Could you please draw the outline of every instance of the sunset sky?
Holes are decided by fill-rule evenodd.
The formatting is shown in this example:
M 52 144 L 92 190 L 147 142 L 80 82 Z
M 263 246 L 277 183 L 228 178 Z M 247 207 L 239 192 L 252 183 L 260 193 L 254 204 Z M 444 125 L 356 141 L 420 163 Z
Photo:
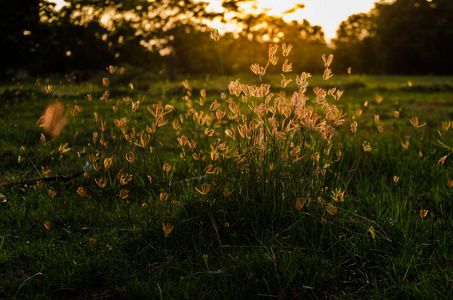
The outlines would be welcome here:
M 265 11 L 268 15 L 283 16 L 286 21 L 307 19 L 313 25 L 318 25 L 322 26 L 326 36 L 327 41 L 336 36 L 336 31 L 340 23 L 345 20 L 351 15 L 363 12 L 367 12 L 374 7 L 374 3 L 380 0 L 256 0 L 244 4 L 240 7 L 246 12 L 255 12 L 257 13 Z M 215 0 L 209 1 L 203 0 L 210 3 L 209 8 L 215 11 L 222 11 L 221 0 Z M 299 2 L 305 5 L 305 9 L 299 9 L 295 12 L 290 14 L 282 14 L 296 6 Z M 62 0 L 51 0 L 57 4 L 57 9 L 64 1 Z

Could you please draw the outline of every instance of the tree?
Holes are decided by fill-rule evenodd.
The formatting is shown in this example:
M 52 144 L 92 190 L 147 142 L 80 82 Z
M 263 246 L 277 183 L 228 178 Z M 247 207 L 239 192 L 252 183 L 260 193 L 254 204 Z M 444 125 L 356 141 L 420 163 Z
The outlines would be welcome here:
M 384 66 L 387 72 L 394 73 L 408 73 L 412 74 L 423 73 L 430 73 L 443 74 L 452 72 L 453 63 L 449 56 L 453 53 L 453 44 L 449 41 L 453 41 L 453 2 L 449 0 L 397 0 L 392 5 L 382 4 L 377 6 L 379 13 L 376 23 L 377 28 L 376 35 L 379 45 L 379 51 L 386 62 Z
M 21 1 L 4 1 L 0 2 L 0 32 L 1 37 L 0 42 L 0 49 L 2 49 L 2 58 L 0 61 L 0 78 L 5 76 L 6 74 L 14 71 L 19 68 L 25 68 L 30 62 L 30 56 L 36 49 L 36 43 L 35 32 L 39 25 L 40 18 L 39 15 L 41 4 L 39 0 L 25 0 Z
M 337 57 L 341 63 L 343 68 L 350 66 L 360 72 L 386 73 L 397 74 L 424 74 L 428 73 L 439 74 L 453 73 L 453 62 L 449 57 L 453 51 L 453 44 L 449 41 L 453 40 L 453 1 L 447 0 L 397 0 L 392 2 L 380 2 L 375 5 L 375 9 L 366 14 L 353 15 L 340 25 L 335 42 Z
M 336 58 L 336 69 L 341 72 L 345 72 L 348 68 L 352 68 L 357 73 L 371 73 L 376 72 L 379 65 L 379 57 L 375 50 L 375 45 L 376 27 L 375 25 L 376 11 L 373 10 L 367 13 L 356 14 L 349 16 L 347 20 L 341 23 L 337 32 L 337 36 L 334 40 L 335 49 L 334 53 Z

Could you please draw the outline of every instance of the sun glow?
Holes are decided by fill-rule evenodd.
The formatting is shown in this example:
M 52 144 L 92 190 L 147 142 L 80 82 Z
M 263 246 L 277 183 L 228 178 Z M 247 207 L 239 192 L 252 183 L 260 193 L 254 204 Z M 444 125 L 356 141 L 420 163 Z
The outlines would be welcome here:
M 312 25 L 317 25 L 322 26 L 327 41 L 335 37 L 337 29 L 341 22 L 346 20 L 350 15 L 365 12 L 367 12 L 374 7 L 374 3 L 380 0 L 287 0 L 283 1 L 267 0 L 256 0 L 243 3 L 240 6 L 244 13 L 263 13 L 270 15 L 283 17 L 285 21 L 289 22 L 293 20 L 301 21 L 306 18 Z M 217 0 L 210 3 L 216 2 L 221 0 Z
M 385 1 L 389 0 L 286 0 L 282 1 L 270 0 L 252 0 L 239 3 L 240 11 L 244 14 L 256 14 L 263 13 L 274 16 L 282 17 L 285 21 L 289 22 L 293 20 L 301 21 L 305 19 L 309 21 L 311 25 L 318 25 L 322 27 L 327 41 L 328 41 L 336 36 L 336 32 L 341 22 L 346 20 L 350 15 L 365 12 L 367 12 L 374 7 L 374 2 Z M 227 21 L 227 24 L 222 23 L 218 18 L 209 24 L 210 26 L 218 29 L 222 32 L 229 31 L 237 31 L 238 29 L 234 22 Z M 194 0 L 208 2 L 208 11 L 223 12 L 222 0 L 214 0 L 210 1 L 202 0 Z M 65 5 L 65 0 L 48 0 L 57 4 L 56 8 L 58 9 Z M 231 20 L 235 14 L 229 11 L 225 16 L 227 20 Z

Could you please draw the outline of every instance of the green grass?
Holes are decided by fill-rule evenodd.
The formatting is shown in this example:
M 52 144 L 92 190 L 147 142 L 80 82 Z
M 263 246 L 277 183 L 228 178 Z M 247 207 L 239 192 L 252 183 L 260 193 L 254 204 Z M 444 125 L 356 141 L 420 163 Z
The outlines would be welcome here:
M 445 77 L 394 77 L 355 75 L 334 77 L 326 82 L 316 76 L 309 81 L 311 86 L 342 86 L 346 91 L 337 105 L 348 113 L 344 126 L 340 126 L 329 144 L 312 131 L 300 130 L 280 141 L 270 134 L 266 149 L 247 152 L 254 139 L 229 140 L 225 133 L 231 124 L 246 124 L 255 117 L 244 103 L 240 106 L 246 121 L 232 119 L 218 127 L 198 123 L 188 111 L 185 89 L 177 82 L 140 83 L 141 90 L 129 90 L 121 86 L 121 79 L 112 78 L 110 103 L 105 104 L 98 100 L 105 88 L 99 85 L 72 86 L 54 81 L 54 96 L 44 95 L 43 84 L 3 85 L 0 112 L 0 181 L 4 184 L 0 191 L 5 197 L 0 206 L 0 298 L 114 298 L 218 299 L 231 298 L 453 298 L 453 189 L 448 186 L 448 178 L 453 177 L 451 155 L 440 165 L 439 160 L 453 150 L 453 133 L 440 128 L 442 122 L 452 120 L 449 106 L 453 101 L 448 90 L 453 80 Z M 169 124 L 157 129 L 145 150 L 135 145 L 141 140 L 136 136 L 132 143 L 126 142 L 112 120 L 127 117 L 129 133 L 142 131 L 155 120 L 147 109 L 160 101 L 175 108 L 165 116 Z M 198 113 L 207 112 L 215 98 L 227 110 L 226 100 L 220 99 L 220 91 L 228 91 L 229 78 L 191 78 L 193 108 Z M 48 105 L 56 97 L 70 110 L 73 105 L 83 106 L 83 111 L 70 119 L 61 134 L 53 139 L 35 124 Z M 41 189 L 35 184 L 19 184 L 43 176 L 42 167 L 48 167 L 52 176 L 68 176 L 82 171 L 91 154 L 98 155 L 85 175 L 66 181 L 46 181 Z M 213 161 L 209 156 L 216 138 L 225 141 L 245 159 L 243 163 L 236 162 L 237 156 Z M 102 133 L 93 117 L 94 111 L 107 122 L 106 138 L 109 148 L 93 143 L 93 132 Z M 131 105 L 117 102 L 129 95 L 135 103 L 140 95 L 147 96 L 136 112 L 131 112 Z M 184 135 L 197 141 L 195 149 L 179 145 L 175 138 Z M 133 181 L 123 186 L 116 177 L 120 169 L 133 175 Z M 301 160 L 292 163 L 288 158 L 294 146 L 301 143 Z M 334 202 L 330 197 L 336 188 L 344 191 L 344 202 Z M 207 103 L 202 107 L 195 103 L 202 88 L 207 90 Z M 262 81 L 271 82 L 277 94 L 280 80 L 278 76 L 265 76 Z M 93 166 L 113 157 L 112 167 L 94 170 Z M 204 169 L 210 163 L 222 170 L 218 175 L 206 174 Z M 428 125 L 415 129 L 409 121 L 413 115 Z M 102 177 L 110 179 L 106 188 L 100 188 L 93 180 Z M 165 238 L 162 223 L 175 225 L 173 231 Z M 241 82 L 260 84 L 256 77 L 243 76 Z M 125 156 L 131 150 L 137 155 L 133 163 L 126 162 Z M 175 118 L 185 122 L 175 131 L 170 124 Z M 203 131 L 212 127 L 219 134 L 208 138 Z M 326 209 L 328 203 L 337 207 L 337 213 L 331 216 Z M 210 190 L 205 196 L 198 192 L 204 184 L 210 184 Z M 358 121 L 358 132 L 354 135 L 349 129 L 353 121 Z M 71 150 L 61 154 L 57 149 L 66 142 Z M 129 191 L 127 199 L 118 198 L 121 188 Z M 83 197 L 76 192 L 83 186 L 90 197 Z M 297 199 L 307 202 L 300 210 L 296 210 Z M 411 141 L 407 150 L 400 145 L 405 138 Z M 384 100 L 379 106 L 375 101 L 376 95 L 382 95 Z M 363 148 L 364 140 L 373 148 L 367 153 Z M 168 173 L 162 170 L 165 162 L 173 167 Z M 91 103 L 83 97 L 92 92 L 94 99 Z M 47 136 L 46 143 L 40 141 L 41 132 Z M 288 95 L 298 86 L 289 84 Z M 395 110 L 401 111 L 399 119 L 392 116 Z M 49 197 L 48 188 L 57 193 L 55 197 Z M 384 133 L 378 133 L 376 125 L 384 127 Z M 317 151 L 320 161 L 310 159 Z M 164 192 L 169 197 L 164 202 L 160 198 Z M 355 115 L 356 109 L 364 109 L 360 116 Z M 428 210 L 426 217 L 419 215 L 422 210 Z M 376 113 L 381 117 L 377 124 L 374 120 Z M 185 160 L 179 157 L 181 151 L 186 153 Z M 199 154 L 200 160 L 193 159 L 193 153 Z M 148 146 L 155 147 L 151 155 Z

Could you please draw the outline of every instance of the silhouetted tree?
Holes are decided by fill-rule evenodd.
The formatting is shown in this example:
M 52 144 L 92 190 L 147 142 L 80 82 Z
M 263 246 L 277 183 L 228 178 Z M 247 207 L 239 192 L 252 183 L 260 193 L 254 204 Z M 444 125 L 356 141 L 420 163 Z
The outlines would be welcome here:
M 379 45 L 378 49 L 385 62 L 384 66 L 386 71 L 390 73 L 435 73 L 440 74 L 453 72 L 453 62 L 450 57 L 453 52 L 453 11 L 453 1 L 447 0 L 398 0 L 390 5 L 376 5 L 379 12 L 376 22 L 376 37 Z
M 374 9 L 367 14 L 360 14 L 351 16 L 341 24 L 337 32 L 337 37 L 334 43 L 336 47 L 336 56 L 344 70 L 350 66 L 357 72 L 364 72 L 402 74 L 420 74 L 424 73 L 445 74 L 453 72 L 453 62 L 450 58 L 453 48 L 453 1 L 447 0 L 397 0 L 393 2 L 380 2 L 376 4 Z
M 13 72 L 19 68 L 25 68 L 32 62 L 31 58 L 39 45 L 37 45 L 39 39 L 36 38 L 36 32 L 40 26 L 40 6 L 43 5 L 40 0 L 25 0 L 21 1 L 0 1 L 0 47 L 1 51 L 0 68 L 0 77 L 4 76 L 8 73 Z

